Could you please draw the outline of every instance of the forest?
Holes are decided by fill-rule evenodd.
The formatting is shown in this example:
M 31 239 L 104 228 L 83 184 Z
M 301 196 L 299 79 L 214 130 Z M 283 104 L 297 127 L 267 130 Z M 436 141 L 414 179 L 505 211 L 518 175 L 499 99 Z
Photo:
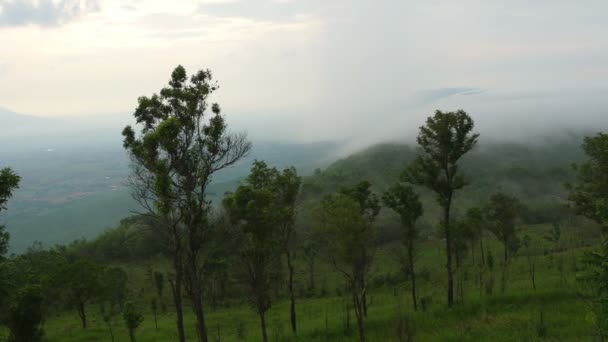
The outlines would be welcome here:
M 160 92 L 138 98 L 133 117 L 137 124 L 124 127 L 122 145 L 130 160 L 129 189 L 138 211 L 96 237 L 48 247 L 34 242 L 24 253 L 9 254 L 10 237 L 5 226 L 0 226 L 0 341 L 21 342 L 50 341 L 468 341 L 604 341 L 608 334 L 608 134 L 593 131 L 585 136 L 568 134 L 537 142 L 499 143 L 475 128 L 476 113 L 437 110 L 419 125 L 415 146 L 396 141 L 373 145 L 307 174 L 293 167 L 279 168 L 264 160 L 252 160 L 249 174 L 222 195 L 211 193 L 212 182 L 248 156 L 253 146 L 246 133 L 231 131 L 226 117 L 211 95 L 219 88 L 208 69 L 190 75 L 179 65 Z M 7 165 L 0 172 L 0 212 L 10 211 L 10 201 L 23 178 Z

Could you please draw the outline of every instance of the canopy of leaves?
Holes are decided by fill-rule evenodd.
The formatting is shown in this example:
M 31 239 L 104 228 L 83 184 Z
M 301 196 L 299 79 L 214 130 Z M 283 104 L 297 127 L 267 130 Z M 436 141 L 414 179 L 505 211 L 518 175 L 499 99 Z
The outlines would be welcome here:
M 402 183 L 397 183 L 390 188 L 382 197 L 382 200 L 386 206 L 398 213 L 402 224 L 406 230 L 406 239 L 412 239 L 416 238 L 416 231 L 415 227 L 416 221 L 423 213 L 422 204 L 418 195 L 411 186 L 406 185 Z
M 464 178 L 458 171 L 457 161 L 476 145 L 479 134 L 472 133 L 474 122 L 467 113 L 461 110 L 454 112 L 442 112 L 438 110 L 435 115 L 428 118 L 425 126 L 421 126 L 417 141 L 422 153 L 407 168 L 402 177 L 406 182 L 427 187 L 437 193 L 439 202 L 442 206 L 447 204 L 454 190 L 460 189 L 466 185 Z
M 584 151 L 589 159 L 579 165 L 574 166 L 576 173 L 576 181 L 572 184 L 568 184 L 570 192 L 569 199 L 573 202 L 578 213 L 604 225 L 608 219 L 608 134 L 600 133 L 595 136 L 586 137 L 582 146 Z

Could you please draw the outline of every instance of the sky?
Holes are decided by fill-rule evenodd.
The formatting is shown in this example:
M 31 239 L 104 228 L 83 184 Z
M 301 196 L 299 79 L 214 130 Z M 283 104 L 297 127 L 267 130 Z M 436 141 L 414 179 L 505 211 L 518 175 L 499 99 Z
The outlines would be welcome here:
M 601 129 L 608 127 L 606 92 L 608 88 L 608 3 L 604 0 L 539 0 L 535 1 L 451 0 L 171 0 L 0 0 L 0 106 L 19 113 L 48 117 L 86 118 L 107 115 L 107 120 L 128 121 L 139 96 L 158 92 L 166 83 L 173 68 L 181 63 L 189 72 L 209 68 L 221 87 L 212 100 L 220 103 L 232 127 L 264 138 L 303 141 L 349 139 L 359 144 L 414 136 L 418 128 L 435 109 L 448 110 L 464 109 L 471 114 L 482 134 L 507 136 L 516 139 L 552 127 Z

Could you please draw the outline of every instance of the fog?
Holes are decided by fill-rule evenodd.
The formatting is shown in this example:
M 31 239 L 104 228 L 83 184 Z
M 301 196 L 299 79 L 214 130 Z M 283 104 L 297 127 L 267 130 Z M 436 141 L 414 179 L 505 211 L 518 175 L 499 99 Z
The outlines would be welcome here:
M 464 109 L 472 115 L 484 139 L 519 141 L 569 132 L 606 129 L 608 58 L 608 24 L 604 18 L 608 5 L 605 1 L 586 1 L 584 5 L 570 1 L 524 1 L 492 2 L 476 0 L 458 1 L 349 0 L 323 1 L 316 0 L 148 1 L 39 1 L 0 1 L 0 50 L 0 105 L 14 111 L 62 121 L 61 137 L 66 138 L 73 132 L 91 137 L 98 133 L 106 139 L 119 139 L 119 129 L 130 121 L 137 97 L 158 91 L 166 82 L 173 67 L 181 62 L 189 71 L 210 67 L 221 87 L 214 99 L 221 104 L 233 130 L 246 130 L 254 140 L 303 142 L 344 141 L 347 151 L 382 141 L 413 141 L 419 126 L 437 109 L 448 110 Z M 28 134 L 37 135 L 38 131 L 32 128 Z

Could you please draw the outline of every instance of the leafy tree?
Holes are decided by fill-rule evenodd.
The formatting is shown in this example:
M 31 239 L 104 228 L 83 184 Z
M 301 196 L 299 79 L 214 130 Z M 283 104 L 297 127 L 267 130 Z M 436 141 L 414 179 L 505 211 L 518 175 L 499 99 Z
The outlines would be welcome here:
M 240 186 L 233 194 L 228 194 L 224 200 L 224 205 L 230 218 L 237 224 L 237 229 L 241 244 L 241 262 L 245 267 L 245 281 L 249 288 L 249 298 L 260 316 L 263 339 L 267 340 L 265 320 L 265 313 L 270 308 L 272 297 L 272 290 L 276 285 L 278 273 L 273 269 L 277 260 L 282 253 L 286 256 L 289 273 L 290 317 L 293 332 L 296 332 L 295 296 L 293 287 L 294 273 L 293 258 L 295 203 L 300 184 L 300 178 L 294 168 L 289 168 L 280 172 L 275 168 L 270 168 L 262 161 L 255 161 L 245 184 Z
M 297 333 L 297 323 L 295 303 L 294 280 L 294 255 L 296 234 L 295 229 L 296 201 L 302 179 L 299 177 L 294 167 L 285 169 L 280 173 L 274 169 L 270 169 L 272 176 L 270 185 L 277 196 L 277 203 L 275 204 L 279 210 L 280 215 L 277 222 L 279 229 L 279 241 L 287 261 L 288 275 L 288 287 L 290 299 L 290 321 L 293 334 Z
M 306 264 L 308 272 L 308 290 L 311 294 L 315 291 L 316 281 L 315 283 L 316 262 L 319 252 L 322 241 L 320 241 L 321 236 L 313 229 L 307 228 L 309 229 L 304 230 L 304 236 L 302 246 L 301 248 L 304 261 Z
M 387 192 L 385 192 L 382 198 L 384 205 L 390 208 L 399 214 L 403 231 L 402 238 L 407 250 L 407 258 L 406 273 L 410 278 L 412 282 L 411 292 L 414 310 L 417 311 L 416 278 L 414 265 L 415 251 L 415 244 L 419 235 L 419 231 L 416 226 L 416 222 L 423 213 L 423 208 L 418 195 L 414 191 L 411 187 L 398 182 L 390 188 Z
M 126 300 L 127 294 L 127 285 L 128 277 L 126 272 L 120 267 L 109 267 L 104 269 L 101 273 L 100 285 L 101 287 L 103 299 L 107 301 L 112 305 L 122 308 Z
M 551 230 L 549 235 L 545 236 L 545 239 L 555 244 L 557 250 L 559 250 L 559 245 L 561 238 L 561 225 L 559 221 L 554 221 L 552 224 L 552 230 Z
M 200 271 L 206 237 L 210 207 L 207 188 L 214 174 L 234 164 L 249 152 L 251 145 L 244 134 L 236 135 L 229 134 L 218 104 L 211 104 L 211 114 L 207 111 L 209 107 L 208 98 L 218 87 L 209 70 L 201 70 L 188 79 L 186 71 L 181 65 L 173 71 L 168 86 L 150 97 L 140 97 L 134 115 L 141 128 L 139 137 L 130 125 L 123 130 L 124 146 L 128 151 L 135 165 L 132 180 L 134 196 L 147 211 L 148 215 L 155 217 L 163 228 L 162 232 L 166 237 L 173 261 L 175 277 L 172 283 L 174 300 L 177 310 L 177 325 L 179 341 L 185 341 L 181 301 L 182 281 L 188 293 L 196 319 L 196 327 L 200 342 L 208 340 L 204 316 L 202 298 L 203 281 Z
M 485 207 L 486 217 L 488 221 L 489 229 L 503 245 L 503 262 L 501 287 L 503 292 L 505 291 L 507 274 L 508 267 L 510 263 L 511 256 L 516 253 L 520 246 L 520 241 L 517 235 L 516 225 L 519 217 L 524 207 L 522 203 L 517 198 L 501 193 L 496 193 L 490 197 L 489 202 Z
M 143 316 L 137 308 L 134 303 L 128 302 L 125 306 L 123 313 L 123 318 L 127 329 L 129 334 L 130 341 L 135 342 L 135 331 L 143 321 Z
M 86 306 L 93 300 L 99 297 L 102 290 L 102 286 L 100 276 L 101 271 L 100 266 L 88 260 L 81 258 L 67 261 L 60 269 L 54 281 L 54 285 L 63 289 L 65 297 L 69 306 L 73 307 L 77 312 L 82 324 L 82 328 L 86 329 L 88 324 Z
M 485 208 L 490 230 L 503 245 L 504 248 L 503 261 L 506 265 L 509 261 L 511 256 L 519 246 L 519 240 L 517 236 L 516 225 L 520 214 L 523 208 L 523 204 L 516 198 L 502 193 L 496 193 L 490 197 L 489 202 Z
M 486 224 L 484 214 L 482 209 L 477 207 L 467 209 L 463 222 L 468 228 L 470 235 L 471 248 L 474 249 L 474 243 L 479 242 L 480 260 L 480 264 L 484 265 L 485 260 L 483 240 L 484 230 Z
M 350 188 L 346 187 L 342 187 L 339 192 L 353 199 L 359 204 L 362 215 L 367 219 L 370 224 L 372 224 L 379 213 L 381 208 L 380 201 L 377 197 L 371 190 L 371 183 L 367 181 L 363 181 Z M 367 295 L 364 291 L 362 300 L 363 306 L 363 312 L 366 317 L 367 315 Z M 363 284 L 362 287 L 366 289 L 367 284 Z M 364 277 L 361 281 L 368 281 Z
M 13 301 L 8 310 L 8 314 L 7 325 L 9 329 L 9 333 L 8 342 L 36 342 L 42 340 L 43 332 L 41 326 L 43 318 L 42 309 L 43 298 L 40 286 L 32 285 L 28 285 L 18 291 Z
M 337 193 L 325 197 L 316 210 L 316 214 L 319 224 L 319 228 L 324 237 L 325 245 L 325 253 L 331 260 L 332 265 L 345 279 L 351 292 L 352 302 L 357 320 L 358 332 L 360 341 L 366 341 L 365 326 L 364 299 L 367 291 L 367 282 L 372 262 L 374 243 L 374 234 L 373 227 L 367 217 L 362 213 L 360 203 L 343 194 Z
M 536 258 L 533 251 L 532 238 L 528 235 L 524 235 L 522 241 L 522 245 L 524 246 L 526 253 L 526 257 L 528 264 L 528 271 L 533 289 L 535 292 L 536 288 L 535 276 L 536 264 Z
M 585 137 L 582 146 L 584 152 L 590 158 L 586 162 L 573 166 L 576 173 L 576 182 L 566 184 L 570 192 L 569 197 L 573 204 L 577 213 L 595 221 L 606 228 L 608 220 L 608 171 L 608 134 L 603 133 L 599 133 L 594 136 Z
M 104 323 L 105 323 L 108 328 L 112 342 L 116 341 L 115 340 L 112 325 L 112 320 L 119 312 L 120 314 L 120 310 L 117 306 L 104 302 L 100 302 L 100 314 Z
M 13 171 L 9 168 L 0 169 L 0 213 L 7 208 L 6 206 L 8 199 L 12 197 L 14 189 L 17 189 L 20 181 L 20 177 Z M 4 226 L 0 224 L 0 261 L 8 251 L 8 247 L 9 235 L 6 231 Z
M 403 174 L 403 180 L 410 183 L 426 187 L 436 193 L 438 202 L 443 210 L 442 224 L 446 242 L 446 265 L 448 281 L 447 292 L 447 298 L 448 306 L 452 306 L 454 301 L 452 260 L 453 252 L 452 248 L 453 242 L 452 231 L 450 225 L 450 216 L 454 192 L 464 187 L 467 183 L 458 168 L 458 161 L 475 146 L 479 135 L 472 132 L 474 127 L 474 122 L 466 112 L 460 110 L 456 112 L 446 112 L 436 111 L 435 115 L 427 119 L 426 125 L 421 127 L 417 140 L 422 153 L 410 164 Z
M 580 278 L 583 283 L 588 285 L 590 289 L 589 297 L 592 311 L 595 317 L 596 325 L 602 341 L 608 328 L 608 281 L 608 146 L 608 134 L 600 133 L 594 136 L 585 137 L 582 147 L 589 159 L 583 163 L 574 166 L 576 173 L 576 181 L 566 185 L 570 192 L 569 197 L 577 213 L 586 217 L 600 224 L 603 229 L 603 237 L 601 247 L 598 251 L 586 253 L 584 261 L 587 266 Z
M 6 311 L 5 306 L 9 304 L 5 301 L 8 299 L 10 290 L 10 278 L 8 275 L 8 266 L 3 263 L 5 255 L 8 251 L 9 235 L 4 226 L 0 224 L 0 320 L 2 316 L 1 312 Z M 9 168 L 0 169 L 0 213 L 4 210 L 6 210 L 6 205 L 9 198 L 13 196 L 13 191 L 19 187 L 20 177 Z

